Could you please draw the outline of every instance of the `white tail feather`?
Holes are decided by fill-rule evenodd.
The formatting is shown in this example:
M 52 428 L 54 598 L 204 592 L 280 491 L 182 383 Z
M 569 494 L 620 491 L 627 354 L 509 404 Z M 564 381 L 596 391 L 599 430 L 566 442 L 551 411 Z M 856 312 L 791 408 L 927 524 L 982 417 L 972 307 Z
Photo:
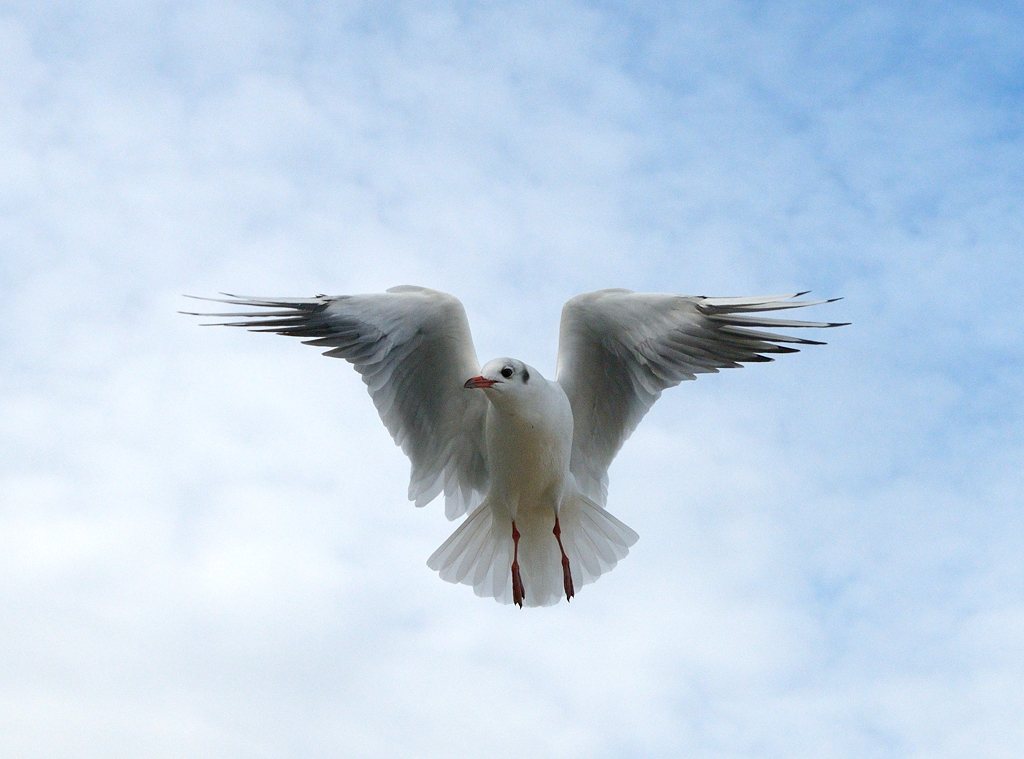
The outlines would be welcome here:
M 485 500 L 427 560 L 428 566 L 438 572 L 443 580 L 470 585 L 478 596 L 492 597 L 502 603 L 512 603 L 511 572 L 513 549 L 511 521 L 505 517 L 495 518 L 495 512 Z M 569 560 L 575 591 L 594 581 L 624 558 L 639 537 L 633 530 L 589 499 L 579 494 L 564 500 L 559 513 L 562 542 Z M 546 510 L 528 510 L 517 513 L 516 526 L 520 533 L 519 562 L 527 606 L 546 606 L 555 604 L 564 597 L 561 558 L 553 531 L 554 514 Z

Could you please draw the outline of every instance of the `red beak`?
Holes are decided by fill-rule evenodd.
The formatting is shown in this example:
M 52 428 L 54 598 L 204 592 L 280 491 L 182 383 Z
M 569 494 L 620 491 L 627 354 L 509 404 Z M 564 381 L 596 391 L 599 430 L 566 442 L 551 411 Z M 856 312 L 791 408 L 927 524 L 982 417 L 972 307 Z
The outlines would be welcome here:
M 476 376 L 467 380 L 464 384 L 464 388 L 469 389 L 484 389 L 492 387 L 497 384 L 496 380 L 489 379 L 482 376 Z

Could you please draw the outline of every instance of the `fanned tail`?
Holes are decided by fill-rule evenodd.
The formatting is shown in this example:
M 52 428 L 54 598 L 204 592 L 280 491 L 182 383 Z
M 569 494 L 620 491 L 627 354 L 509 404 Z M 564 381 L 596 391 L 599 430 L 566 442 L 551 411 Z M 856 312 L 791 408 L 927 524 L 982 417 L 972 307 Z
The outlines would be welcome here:
M 471 585 L 478 596 L 492 597 L 504 604 L 512 603 L 511 566 L 513 554 L 511 519 L 503 515 L 498 518 L 486 499 L 428 559 L 427 564 L 446 581 Z M 569 560 L 573 583 L 577 591 L 611 569 L 626 555 L 639 536 L 633 530 L 588 498 L 578 493 L 564 500 L 558 514 L 562 542 Z M 525 592 L 524 605 L 529 606 L 548 606 L 558 603 L 564 596 L 561 556 L 553 531 L 555 513 L 545 509 L 520 511 L 515 519 L 519 533 L 519 564 Z
M 494 512 L 485 501 L 475 509 L 452 534 L 428 559 L 427 565 L 439 573 L 441 578 L 448 582 L 471 585 L 478 596 L 492 597 L 502 603 L 512 603 L 511 576 L 510 569 L 512 558 L 511 524 L 498 524 L 494 517 Z
M 627 555 L 631 546 L 637 542 L 639 535 L 627 525 L 589 498 L 580 493 L 563 503 L 559 516 L 563 544 L 570 561 L 573 578 L 577 588 L 594 582 L 601 575 L 615 567 L 617 563 Z

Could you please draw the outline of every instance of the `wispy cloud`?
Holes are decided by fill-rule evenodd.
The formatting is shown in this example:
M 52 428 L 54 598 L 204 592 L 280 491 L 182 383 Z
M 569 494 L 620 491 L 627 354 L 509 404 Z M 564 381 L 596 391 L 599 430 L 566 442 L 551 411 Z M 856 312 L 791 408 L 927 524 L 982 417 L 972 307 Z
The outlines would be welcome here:
M 726 3 L 653 11 L 592 4 L 485 6 L 352 3 L 332 10 L 300 4 L 79 4 L 73 9 L 22 3 L 0 13 L 0 249 L 0 389 L 0 598 L 7 613 L 0 629 L 0 747 L 19 756 L 197 755 L 928 756 L 1013 756 L 1021 743 L 1024 608 L 1018 475 L 1024 460 L 1019 304 L 1022 241 L 1021 14 L 993 3 L 945 9 L 861 5 L 828 10 Z M 370 292 L 408 281 L 450 290 L 466 302 L 481 356 L 516 354 L 552 372 L 560 304 L 574 293 L 606 286 L 722 295 L 804 288 L 848 297 L 823 316 L 856 322 L 819 348 L 764 366 L 707 377 L 666 394 L 613 465 L 610 506 L 642 535 L 629 560 L 565 607 L 526 615 L 441 583 L 422 563 L 451 530 L 439 508 L 405 504 L 407 468 L 351 369 L 288 341 L 200 328 L 177 314 L 181 292 Z

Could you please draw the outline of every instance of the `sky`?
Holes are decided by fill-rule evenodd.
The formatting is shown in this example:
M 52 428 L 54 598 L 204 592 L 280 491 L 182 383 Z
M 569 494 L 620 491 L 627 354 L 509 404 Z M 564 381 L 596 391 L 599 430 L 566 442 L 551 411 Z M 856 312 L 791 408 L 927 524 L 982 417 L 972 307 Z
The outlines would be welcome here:
M 13 2 L 0 6 L 0 647 L 0 754 L 24 757 L 513 757 L 1016 757 L 1024 739 L 1024 585 L 1022 313 L 1024 224 L 1024 13 L 1012 3 L 209 3 Z M 419 510 L 406 501 L 407 470 L 352 368 L 286 338 L 197 326 L 182 295 L 371 293 L 402 283 L 450 291 L 465 303 L 481 360 L 512 354 L 552 376 L 562 302 L 600 287 L 722 296 L 801 291 L 845 299 L 804 313 L 853 325 L 822 335 L 829 345 L 685 384 L 664 394 L 612 465 L 609 509 L 641 535 L 627 559 L 567 605 L 519 611 L 439 580 L 424 561 L 452 530 L 439 501 Z

